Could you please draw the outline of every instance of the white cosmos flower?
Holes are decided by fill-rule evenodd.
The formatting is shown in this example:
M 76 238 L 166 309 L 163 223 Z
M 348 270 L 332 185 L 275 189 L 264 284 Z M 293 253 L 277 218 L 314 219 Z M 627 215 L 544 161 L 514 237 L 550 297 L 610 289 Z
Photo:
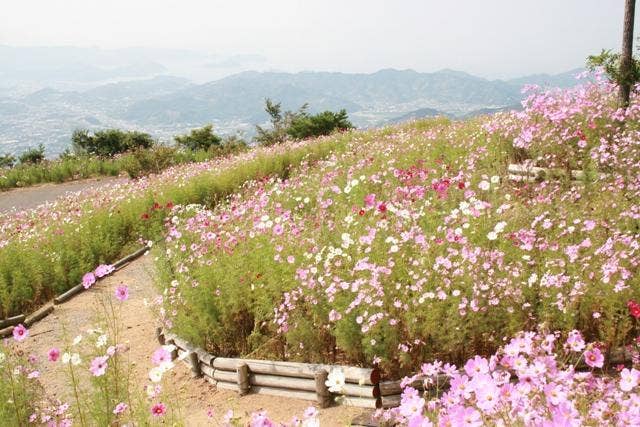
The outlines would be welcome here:
M 497 233 L 494 231 L 492 231 L 487 234 L 487 238 L 492 241 L 497 239 Z
M 490 183 L 487 181 L 484 180 L 479 183 L 479 188 L 484 191 L 486 191 L 490 189 Z
M 104 335 L 100 335 L 96 341 L 96 347 L 100 348 L 101 347 L 105 346 L 107 342 L 107 335 L 103 334 Z
M 162 371 L 162 372 L 166 372 L 170 370 L 175 366 L 173 362 L 169 361 L 163 361 L 165 362 L 161 362 L 158 366 Z
M 65 352 L 62 357 L 62 363 L 64 364 L 68 364 L 70 362 L 71 356 L 69 353 Z
M 311 417 L 313 418 L 308 418 L 303 420 L 301 426 L 304 427 L 320 427 L 320 423 L 319 418 L 315 417 Z
M 72 365 L 76 366 L 80 364 L 81 363 L 81 359 L 79 354 L 77 353 L 73 353 L 70 360 Z
M 149 372 L 149 378 L 152 382 L 156 383 L 160 382 L 165 371 L 159 366 L 152 368 Z
M 495 225 L 494 230 L 497 233 L 499 233 L 503 231 L 507 224 L 506 222 L 502 221 L 500 221 Z
M 335 368 L 329 373 L 325 384 L 330 392 L 335 393 L 340 393 L 345 385 L 345 376 L 341 368 Z
M 498 184 L 500 181 L 500 177 L 496 175 L 495 175 L 491 177 L 491 183 L 494 184 Z

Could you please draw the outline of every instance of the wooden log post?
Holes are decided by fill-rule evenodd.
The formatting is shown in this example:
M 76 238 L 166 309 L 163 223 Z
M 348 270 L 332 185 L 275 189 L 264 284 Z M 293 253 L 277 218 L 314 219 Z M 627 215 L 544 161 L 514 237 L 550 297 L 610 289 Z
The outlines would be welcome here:
M 8 327 L 1 329 L 0 330 L 0 338 L 4 338 L 12 334 L 14 327 L 15 326 L 8 326 Z
M 328 377 L 328 373 L 326 369 L 322 369 L 314 374 L 315 380 L 315 385 L 317 401 L 318 405 L 322 408 L 327 408 L 331 403 L 331 394 L 328 389 L 326 382 Z
M 195 378 L 200 378 L 204 375 L 203 374 L 198 356 L 198 355 L 195 351 L 191 351 L 190 353 L 189 351 L 189 360 L 190 360 L 192 376 Z
M 177 345 L 175 343 L 174 339 L 170 339 L 166 341 L 167 346 L 168 345 L 173 345 L 174 348 L 173 349 L 171 352 L 171 359 L 174 360 L 178 359 L 179 354 Z
M 0 320 L 0 329 L 3 329 L 10 326 L 14 326 L 21 323 L 24 323 L 26 317 L 24 314 L 20 314 L 3 320 Z
M 25 322 L 25 326 L 30 327 L 36 322 L 41 320 L 47 316 L 54 311 L 54 304 L 50 302 L 45 305 L 33 313 L 26 317 Z
M 237 382 L 239 390 L 239 395 L 243 396 L 249 393 L 250 385 L 249 372 L 249 368 L 247 364 L 242 362 L 237 365 Z
M 235 371 L 237 363 L 247 363 L 251 372 L 254 373 L 285 376 L 300 378 L 315 378 L 315 373 L 322 369 L 329 371 L 334 368 L 338 367 L 343 370 L 347 382 L 365 385 L 373 385 L 380 381 L 380 373 L 378 369 L 362 368 L 357 367 L 319 364 L 313 364 L 294 362 L 273 361 L 249 359 L 237 359 L 233 358 L 217 357 L 212 363 L 214 368 L 229 371 Z
M 401 401 L 401 394 L 396 394 L 394 395 L 382 396 L 381 401 L 381 405 L 383 409 L 387 409 L 399 406 Z
M 157 327 L 156 330 L 155 334 L 158 341 L 160 345 L 164 345 L 166 344 L 165 337 L 162 327 Z
M 145 254 L 149 249 L 149 247 L 145 246 L 113 263 L 112 266 L 114 270 L 118 270 L 124 267 L 133 260 Z
M 68 300 L 77 294 L 85 290 L 83 284 L 80 284 L 73 287 L 67 291 L 60 295 L 54 298 L 54 304 L 58 305 Z

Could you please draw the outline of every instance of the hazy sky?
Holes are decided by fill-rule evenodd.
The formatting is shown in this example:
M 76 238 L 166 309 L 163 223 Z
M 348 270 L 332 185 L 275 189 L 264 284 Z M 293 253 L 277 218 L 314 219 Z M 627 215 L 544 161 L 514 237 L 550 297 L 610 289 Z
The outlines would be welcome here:
M 71 45 L 110 48 L 135 46 L 185 48 L 225 54 L 248 53 L 265 55 L 273 67 L 289 71 L 308 70 L 326 70 L 352 72 L 368 72 L 383 68 L 410 68 L 420 71 L 433 71 L 443 68 L 453 68 L 489 77 L 507 77 L 540 72 L 560 72 L 583 65 L 586 56 L 603 48 L 619 48 L 623 15 L 623 0 L 454 0 L 446 1 L 424 0 L 319 0 L 313 1 L 291 0 L 178 0 L 3 0 L 0 18 L 0 44 L 27 46 Z

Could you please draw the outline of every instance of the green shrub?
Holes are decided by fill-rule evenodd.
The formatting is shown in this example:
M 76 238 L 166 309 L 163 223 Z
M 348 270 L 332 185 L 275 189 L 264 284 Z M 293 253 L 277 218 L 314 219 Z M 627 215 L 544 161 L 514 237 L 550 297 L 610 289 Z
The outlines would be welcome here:
M 13 155 L 9 154 L 2 154 L 4 155 L 0 155 L 0 168 L 11 168 L 15 165 L 16 161 L 16 159 Z
M 354 128 L 349 120 L 346 110 L 343 109 L 336 113 L 329 111 L 325 111 L 315 115 L 311 115 L 304 113 L 296 116 L 292 121 L 287 131 L 288 135 L 295 140 L 303 139 L 331 134 L 335 131 L 342 131 Z
M 29 149 L 23 153 L 19 156 L 19 160 L 20 164 L 37 164 L 42 162 L 45 158 L 45 148 L 41 143 L 37 148 L 33 148 Z
M 156 143 L 149 134 L 136 131 L 125 131 L 118 129 L 110 129 L 98 131 L 91 135 L 88 130 L 78 129 L 73 132 L 72 137 L 73 148 L 76 153 L 103 156 L 110 156 L 132 150 L 150 148 Z
M 201 128 L 192 130 L 189 134 L 174 137 L 177 144 L 191 151 L 208 150 L 214 147 L 220 146 L 222 142 L 222 138 L 213 133 L 213 126 L 210 124 Z

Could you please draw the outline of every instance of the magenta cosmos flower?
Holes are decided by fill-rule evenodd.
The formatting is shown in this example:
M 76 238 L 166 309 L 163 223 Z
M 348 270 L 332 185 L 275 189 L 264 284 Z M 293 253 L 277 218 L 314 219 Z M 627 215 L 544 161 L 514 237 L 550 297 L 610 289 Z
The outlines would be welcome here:
M 17 341 L 19 342 L 24 340 L 28 337 L 29 333 L 28 329 L 22 324 L 19 324 L 13 328 L 13 338 Z
M 154 404 L 151 408 L 151 412 L 154 417 L 158 417 L 163 416 L 165 415 L 167 410 L 165 405 L 163 403 L 159 402 Z
M 51 362 L 55 362 L 59 359 L 60 355 L 60 351 L 59 349 L 54 347 L 55 348 L 51 348 L 48 353 L 48 360 Z
M 121 284 L 123 285 L 118 286 L 115 291 L 115 296 L 118 300 L 122 302 L 126 301 L 129 297 L 129 290 L 127 285 Z
M 93 272 L 89 272 L 84 275 L 82 279 L 82 284 L 85 289 L 87 289 L 91 287 L 96 281 L 96 277 Z

